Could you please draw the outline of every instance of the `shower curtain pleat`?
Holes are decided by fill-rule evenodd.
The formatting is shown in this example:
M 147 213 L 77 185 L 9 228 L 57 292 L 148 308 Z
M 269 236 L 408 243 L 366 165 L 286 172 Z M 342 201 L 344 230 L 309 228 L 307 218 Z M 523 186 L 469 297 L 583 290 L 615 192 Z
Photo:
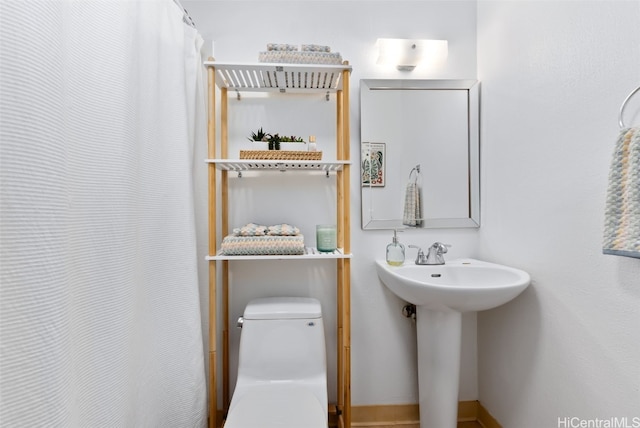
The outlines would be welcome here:
M 111 2 L 77 2 L 0 2 L 0 383 L 0 422 L 1 426 L 94 427 L 202 427 L 206 425 L 206 383 L 197 270 L 193 170 L 195 144 L 205 144 L 200 121 L 204 107 L 200 55 L 201 39 L 195 30 L 182 24 L 182 13 L 171 0 Z

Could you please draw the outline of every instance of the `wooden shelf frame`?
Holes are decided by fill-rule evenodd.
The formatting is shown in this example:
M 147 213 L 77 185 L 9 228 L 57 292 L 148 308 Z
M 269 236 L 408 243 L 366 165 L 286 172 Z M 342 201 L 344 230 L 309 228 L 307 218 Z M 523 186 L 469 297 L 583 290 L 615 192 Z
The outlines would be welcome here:
M 328 173 L 342 170 L 345 164 L 350 164 L 350 161 L 341 160 L 339 161 L 297 161 L 283 160 L 229 159 L 207 159 L 206 162 L 215 164 L 217 169 L 222 170 L 238 172 L 247 171 L 262 171 L 266 170 L 285 171 L 320 171 Z
M 208 148 L 209 246 L 209 342 L 209 428 L 219 427 L 230 403 L 229 366 L 229 261 L 330 259 L 336 262 L 337 312 L 337 401 L 335 411 L 339 428 L 351 428 L 351 350 L 350 279 L 351 275 L 350 190 L 350 162 L 349 81 L 351 67 L 346 63 L 342 65 L 264 64 L 242 64 L 220 63 L 209 59 L 206 63 L 208 82 Z M 337 211 L 336 216 L 338 250 L 332 253 L 318 253 L 315 249 L 307 248 L 303 256 L 223 256 L 218 251 L 218 209 L 221 213 L 220 232 L 223 237 L 229 233 L 228 209 L 229 205 L 228 172 L 250 171 L 310 171 L 336 172 Z M 228 159 L 228 90 L 236 91 L 239 98 L 242 91 L 310 93 L 336 93 L 336 161 L 271 161 Z M 220 157 L 216 152 L 216 92 L 220 96 Z M 222 409 L 218 410 L 219 357 L 221 357 L 222 387 Z M 220 356 L 217 347 L 219 332 L 223 338 Z M 222 306 L 221 326 L 218 322 L 218 301 Z M 220 196 L 220 207 L 216 204 Z
M 319 252 L 315 247 L 305 247 L 304 254 L 298 255 L 225 255 L 219 252 L 214 256 L 207 256 L 205 260 L 228 260 L 232 261 L 249 260 L 293 260 L 326 259 L 351 258 L 351 254 L 345 254 L 343 248 L 338 248 L 332 252 Z

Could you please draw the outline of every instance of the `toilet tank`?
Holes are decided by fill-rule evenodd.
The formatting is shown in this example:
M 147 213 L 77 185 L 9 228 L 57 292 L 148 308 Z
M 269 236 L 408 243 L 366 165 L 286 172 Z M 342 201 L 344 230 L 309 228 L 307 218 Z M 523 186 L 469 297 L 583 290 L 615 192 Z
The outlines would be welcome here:
M 317 299 L 289 297 L 285 298 L 263 298 L 252 300 L 245 309 L 240 342 L 238 374 L 238 380 L 276 382 L 281 381 L 326 382 L 326 354 L 324 330 L 320 303 Z

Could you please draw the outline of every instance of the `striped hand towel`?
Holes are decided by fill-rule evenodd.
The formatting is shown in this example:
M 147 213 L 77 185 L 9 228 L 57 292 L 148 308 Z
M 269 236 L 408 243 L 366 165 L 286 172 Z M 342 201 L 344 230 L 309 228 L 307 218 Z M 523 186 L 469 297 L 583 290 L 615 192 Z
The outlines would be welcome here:
M 603 249 L 603 253 L 607 254 L 640 258 L 640 128 L 636 127 L 622 130 L 616 144 L 609 175 L 609 180 L 606 204 Z
M 409 182 L 406 188 L 403 218 L 403 224 L 409 226 L 420 226 L 422 222 L 421 196 L 420 194 L 421 190 L 419 185 L 415 182 Z

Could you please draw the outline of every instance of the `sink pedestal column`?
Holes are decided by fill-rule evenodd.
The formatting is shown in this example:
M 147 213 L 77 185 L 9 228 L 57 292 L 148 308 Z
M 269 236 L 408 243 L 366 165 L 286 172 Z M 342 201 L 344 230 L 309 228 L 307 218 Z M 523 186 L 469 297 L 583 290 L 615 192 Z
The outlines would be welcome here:
M 444 312 L 430 310 L 423 306 L 417 306 L 418 375 L 419 379 L 420 428 L 456 428 L 457 424 L 459 382 L 460 371 L 461 325 L 462 313 L 454 311 Z

